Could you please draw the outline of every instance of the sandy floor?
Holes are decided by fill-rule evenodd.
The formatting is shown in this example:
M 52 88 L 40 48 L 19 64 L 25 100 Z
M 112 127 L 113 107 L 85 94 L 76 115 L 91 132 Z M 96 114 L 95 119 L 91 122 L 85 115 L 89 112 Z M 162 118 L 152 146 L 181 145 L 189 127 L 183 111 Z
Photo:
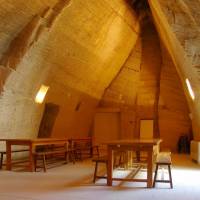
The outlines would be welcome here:
M 94 184 L 92 183 L 94 164 L 89 160 L 82 162 L 78 162 L 74 165 L 70 163 L 66 165 L 58 166 L 54 168 L 48 169 L 47 173 L 39 172 L 35 173 L 25 172 L 16 172 L 0 171 L 0 200 L 79 200 L 123 200 L 127 199 L 142 200 L 150 199 L 157 200 L 177 199 L 188 200 L 200 200 L 200 166 L 190 160 L 189 156 L 183 155 L 173 155 L 173 168 L 172 172 L 174 189 L 169 189 L 169 184 L 158 183 L 155 189 L 147 189 L 145 183 L 131 183 L 115 182 L 113 187 L 107 187 L 104 179 L 99 180 Z M 114 172 L 116 176 L 125 176 L 127 172 L 122 170 Z M 146 172 L 142 172 L 139 176 L 144 176 Z

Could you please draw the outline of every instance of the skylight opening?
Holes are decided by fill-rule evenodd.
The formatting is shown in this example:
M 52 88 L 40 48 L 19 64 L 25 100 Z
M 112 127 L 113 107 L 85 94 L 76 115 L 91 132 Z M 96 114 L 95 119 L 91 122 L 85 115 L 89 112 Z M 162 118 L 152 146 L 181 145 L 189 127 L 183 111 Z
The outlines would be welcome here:
M 41 86 L 35 98 L 35 102 L 40 104 L 43 103 L 44 99 L 49 88 L 48 86 L 42 85 Z
M 195 99 L 195 95 L 192 88 L 189 80 L 188 79 L 184 80 L 186 81 L 187 88 L 192 99 L 193 101 Z

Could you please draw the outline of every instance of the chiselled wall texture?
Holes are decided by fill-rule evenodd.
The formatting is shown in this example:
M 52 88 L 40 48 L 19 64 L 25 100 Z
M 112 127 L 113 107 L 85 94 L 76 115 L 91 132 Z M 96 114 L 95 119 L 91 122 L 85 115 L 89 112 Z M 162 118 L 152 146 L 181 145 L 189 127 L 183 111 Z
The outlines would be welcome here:
M 2 0 L 0 8 L 0 63 L 0 138 L 20 137 L 33 138 L 37 137 L 39 127 L 45 104 L 50 102 L 58 105 L 60 109 L 52 131 L 52 137 L 84 137 L 90 134 L 96 107 L 116 108 L 121 110 L 121 129 L 123 138 L 138 137 L 138 120 L 142 118 L 155 118 L 155 136 L 164 138 L 163 147 L 175 150 L 177 141 L 180 135 L 184 133 L 189 133 L 191 123 L 188 116 L 191 111 L 195 137 L 198 138 L 199 122 L 200 116 L 198 82 L 199 84 L 199 19 L 197 10 L 200 6 L 200 3 L 187 0 L 168 1 L 162 0 L 149 0 L 150 7 L 153 17 L 149 14 L 139 16 L 131 6 L 124 0 L 104 0 L 100 1 L 92 0 Z M 49 90 L 43 104 L 36 104 L 34 98 L 41 84 L 49 85 Z M 196 97 L 193 102 L 189 96 L 185 83 L 186 76 L 190 79 Z
M 39 126 L 45 101 L 41 106 L 33 101 L 41 83 L 50 86 L 47 96 L 45 100 L 47 102 L 52 102 L 60 106 L 60 110 L 54 126 L 52 136 L 78 137 L 88 135 L 91 127 L 95 108 L 105 89 L 107 87 L 123 65 L 136 42 L 139 32 L 139 25 L 137 17 L 127 3 L 120 1 L 110 1 L 106 0 L 102 1 L 88 0 L 84 1 L 78 0 L 42 0 L 34 1 L 20 0 L 18 1 L 12 0 L 1 1 L 0 12 L 0 25 L 1 29 L 0 38 L 0 94 L 0 126 L 1 138 L 24 137 L 29 138 L 33 138 L 37 136 Z M 80 109 L 76 109 L 78 104 Z
M 196 140 L 200 140 L 200 115 L 199 92 L 199 52 L 199 13 L 200 3 L 199 1 L 179 0 L 175 1 L 171 0 L 166 1 L 164 0 L 149 0 L 151 10 L 157 29 L 159 33 L 160 37 L 167 48 L 174 62 L 187 98 L 187 101 L 189 104 L 191 114 L 193 131 L 194 137 Z M 186 84 L 185 79 L 188 78 L 190 82 L 195 95 L 194 101 L 190 96 Z
M 136 100 L 139 85 L 139 81 L 140 75 L 142 48 L 141 41 L 141 37 L 139 37 L 131 53 L 127 59 L 125 63 L 117 75 L 112 81 L 108 87 L 105 91 L 101 101 L 101 106 L 110 107 L 119 107 L 123 108 L 126 106 L 130 108 L 135 109 L 135 107 L 137 99 Z
M 108 107 L 121 107 L 121 137 L 126 138 L 139 137 L 139 119 L 155 119 L 154 136 L 159 137 L 163 139 L 161 146 L 164 150 L 167 148 L 176 151 L 179 137 L 184 134 L 190 135 L 191 129 L 191 122 L 189 118 L 189 110 L 180 79 L 177 73 L 176 69 L 170 56 L 160 40 L 153 23 L 147 18 L 140 23 L 142 24 L 141 31 L 141 35 L 132 52 L 126 62 L 117 76 L 110 85 L 105 92 L 101 102 L 101 106 Z
M 160 79 L 160 87 L 159 110 L 159 121 L 160 137 L 163 138 L 162 147 L 165 149 L 169 148 L 173 151 L 176 151 L 179 138 L 182 135 L 188 135 L 189 139 L 191 136 L 191 121 L 189 117 L 189 109 L 184 92 L 183 91 L 181 82 L 174 65 L 172 60 L 169 55 L 169 54 L 163 46 L 162 49 L 162 63 Z
M 0 39 L 1 56 L 0 67 L 1 87 L 0 108 L 0 122 L 1 138 L 11 137 L 36 137 L 42 111 L 42 106 L 35 104 L 34 99 L 35 95 L 40 84 L 44 82 L 49 67 L 42 64 L 45 59 L 44 54 L 44 49 L 48 42 L 48 30 L 44 31 L 40 38 L 37 38 L 36 33 L 42 23 L 41 12 L 49 6 L 53 5 L 54 1 L 38 1 L 31 4 L 27 1 L 18 1 L 15 5 L 14 1 L 3 1 L 0 9 L 1 17 L 1 21 L 0 25 L 2 29 Z

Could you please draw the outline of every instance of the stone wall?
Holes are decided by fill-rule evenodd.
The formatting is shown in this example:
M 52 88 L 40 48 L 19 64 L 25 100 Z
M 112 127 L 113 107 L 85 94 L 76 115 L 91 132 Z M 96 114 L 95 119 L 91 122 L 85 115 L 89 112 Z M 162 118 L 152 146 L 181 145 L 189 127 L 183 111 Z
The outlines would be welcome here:
M 123 138 L 138 137 L 138 120 L 142 118 L 154 118 L 156 123 L 155 136 L 160 136 L 164 138 L 163 146 L 175 150 L 177 140 L 180 134 L 188 132 L 190 125 L 188 116 L 189 112 L 193 112 L 193 128 L 198 130 L 199 122 L 198 83 L 198 43 L 198 37 L 191 37 L 197 35 L 199 26 L 198 17 L 194 13 L 196 6 L 189 5 L 189 1 L 149 1 L 157 29 L 157 32 L 149 15 L 142 19 L 135 12 L 125 1 L 117 0 L 113 1 L 109 0 L 98 1 L 94 0 L 40 0 L 36 1 L 26 0 L 3 0 L 0 7 L 0 26 L 1 30 L 0 37 L 0 134 L 1 138 L 23 137 L 30 138 L 36 138 L 45 103 L 50 102 L 60 106 L 60 110 L 54 125 L 52 135 L 54 137 L 82 137 L 90 135 L 95 109 L 98 105 L 105 107 L 116 107 L 121 109 L 121 127 L 124 132 Z M 35 96 L 42 83 L 50 87 L 44 103 L 40 105 L 34 102 Z M 184 83 L 187 74 L 190 79 L 197 96 L 194 102 L 190 99 Z M 179 81 L 181 82 L 190 106 L 189 110 Z M 160 38 L 165 46 L 161 50 L 160 43 Z M 180 30 L 188 28 L 186 33 Z M 185 38 L 187 34 L 192 38 Z M 176 75 L 176 69 L 180 78 Z M 168 51 L 170 56 L 166 52 L 165 47 Z M 173 123 L 176 118 L 177 124 Z M 165 127 L 170 127 L 167 131 Z
M 167 149 L 169 148 L 173 151 L 177 151 L 177 145 L 180 135 L 188 135 L 189 139 L 191 136 L 191 121 L 189 117 L 189 109 L 185 95 L 183 91 L 181 82 L 173 62 L 165 48 L 163 46 L 162 51 L 162 64 L 160 82 L 160 87 L 159 110 L 159 120 L 160 136 L 163 140 L 162 144 L 162 148 Z
M 161 137 L 163 141 L 160 148 L 169 149 L 173 151 L 177 151 L 177 144 L 179 137 L 183 134 L 190 136 L 191 130 L 191 122 L 189 118 L 189 109 L 179 76 L 173 63 L 172 59 L 164 46 L 160 44 L 159 36 L 152 22 L 147 17 L 142 23 L 140 38 L 126 62 L 121 70 L 106 90 L 99 106 L 108 107 L 118 107 L 121 111 L 121 138 L 128 138 L 139 137 L 139 119 L 155 119 L 154 136 L 157 137 Z
M 199 18 L 198 16 L 200 4 L 198 1 L 179 0 L 175 1 L 171 0 L 167 1 L 161 0 L 149 0 L 151 11 L 158 31 L 161 39 L 167 48 L 170 55 L 174 62 L 184 90 L 190 110 L 190 115 L 192 119 L 192 125 L 194 137 L 195 141 L 200 139 L 200 109 L 199 98 L 200 94 L 199 89 L 199 52 Z M 186 85 L 186 77 L 190 82 L 190 83 L 195 95 L 195 99 L 193 100 L 190 95 Z
M 127 3 L 119 0 L 113 2 L 106 0 L 101 1 L 87 0 L 41 0 L 37 1 L 25 0 L 7 0 L 0 3 L 0 26 L 2 31 L 0 34 L 0 95 L 0 133 L 1 138 L 19 138 L 23 137 L 28 138 L 36 138 L 45 102 L 52 102 L 60 106 L 60 110 L 52 134 L 53 137 L 74 137 L 87 136 L 90 132 L 95 108 L 104 91 L 123 65 L 136 42 L 139 30 L 139 25 L 137 17 Z M 50 86 L 46 99 L 42 105 L 37 104 L 33 101 L 41 83 Z

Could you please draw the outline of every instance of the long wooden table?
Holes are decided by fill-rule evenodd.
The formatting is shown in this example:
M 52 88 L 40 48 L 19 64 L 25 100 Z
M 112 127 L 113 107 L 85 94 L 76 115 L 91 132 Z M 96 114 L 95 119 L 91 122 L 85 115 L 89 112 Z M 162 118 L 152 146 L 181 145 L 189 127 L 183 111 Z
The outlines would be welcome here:
M 153 177 L 152 179 L 153 173 L 153 148 L 155 145 L 159 145 L 162 140 L 160 139 L 154 139 L 146 140 L 138 139 L 135 139 L 131 140 L 120 140 L 110 141 L 106 143 L 108 147 L 107 149 L 108 153 L 108 163 L 107 180 L 107 184 L 108 186 L 112 186 L 112 182 L 113 180 L 118 181 L 128 181 L 143 182 L 147 182 L 147 187 L 150 188 L 152 187 Z M 117 178 L 113 178 L 113 162 L 114 160 L 113 155 L 113 151 L 116 150 L 125 150 L 130 151 L 139 150 L 147 152 L 147 179 L 137 179 Z
M 51 138 L 40 138 L 36 139 L 0 139 L 0 141 L 5 141 L 6 143 L 6 168 L 7 170 L 11 170 L 12 168 L 12 156 L 11 158 L 12 150 L 12 146 L 28 146 L 29 152 L 29 167 L 30 171 L 34 171 L 34 153 L 37 146 L 54 145 L 60 144 L 64 144 L 68 142 L 67 139 Z

